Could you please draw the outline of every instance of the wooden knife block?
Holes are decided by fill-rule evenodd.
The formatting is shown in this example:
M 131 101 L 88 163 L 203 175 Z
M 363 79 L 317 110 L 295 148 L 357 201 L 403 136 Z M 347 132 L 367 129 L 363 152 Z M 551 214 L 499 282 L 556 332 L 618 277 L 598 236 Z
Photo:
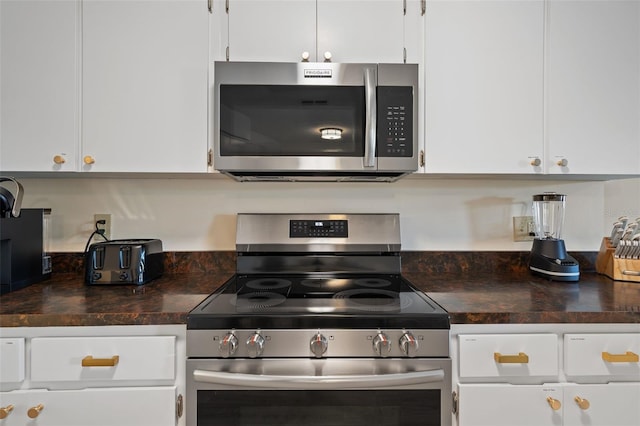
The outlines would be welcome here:
M 604 236 L 596 261 L 596 271 L 601 274 L 603 274 L 614 280 L 636 282 L 640 282 L 640 259 L 620 259 L 614 257 L 615 248 L 611 244 L 610 238 Z

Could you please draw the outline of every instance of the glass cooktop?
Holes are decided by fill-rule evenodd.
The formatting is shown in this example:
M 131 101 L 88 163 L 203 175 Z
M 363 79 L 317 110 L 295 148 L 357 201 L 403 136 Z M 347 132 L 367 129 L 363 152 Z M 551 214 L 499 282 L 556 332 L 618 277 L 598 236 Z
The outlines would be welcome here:
M 303 328 L 382 328 L 449 329 L 449 315 L 436 303 L 414 287 L 400 275 L 347 275 L 317 276 L 305 275 L 236 275 L 191 311 L 188 316 L 187 325 L 189 329 L 203 329 L 262 328 L 266 329 Z

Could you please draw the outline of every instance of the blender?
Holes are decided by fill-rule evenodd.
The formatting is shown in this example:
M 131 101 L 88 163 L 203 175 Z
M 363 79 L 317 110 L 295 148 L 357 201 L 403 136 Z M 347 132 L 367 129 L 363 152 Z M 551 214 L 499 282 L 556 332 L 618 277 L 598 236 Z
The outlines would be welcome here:
M 579 264 L 574 258 L 567 254 L 564 241 L 561 237 L 562 228 L 564 220 L 564 212 L 566 195 L 551 192 L 533 195 L 533 213 L 535 229 L 535 234 L 529 262 L 529 268 L 533 274 L 557 281 L 579 281 Z

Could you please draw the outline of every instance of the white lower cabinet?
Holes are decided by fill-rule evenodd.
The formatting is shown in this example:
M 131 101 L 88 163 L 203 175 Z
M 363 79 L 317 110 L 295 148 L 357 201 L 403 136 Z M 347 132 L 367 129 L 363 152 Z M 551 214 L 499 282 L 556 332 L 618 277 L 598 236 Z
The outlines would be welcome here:
M 20 390 L 0 393 L 0 407 L 12 409 L 1 422 L 2 426 L 23 426 L 31 424 L 41 426 L 175 426 L 175 403 L 176 387 L 131 387 L 129 388 L 117 388 L 70 390 Z
M 0 328 L 0 336 L 0 426 L 184 426 L 185 420 L 182 409 L 185 391 L 186 329 L 185 325 L 131 326 Z
M 517 425 L 528 426 L 562 425 L 562 387 L 556 386 L 495 384 L 458 384 L 459 414 L 458 419 L 459 425 L 491 426 L 513 426 Z
M 609 383 L 607 384 L 565 384 L 564 389 L 564 402 L 563 407 L 564 425 L 575 426 L 581 425 L 632 426 L 640 425 L 640 383 Z
M 490 426 L 543 426 L 547 425 L 582 426 L 640 426 L 640 383 L 578 384 L 556 383 L 541 385 L 484 384 L 458 384 L 459 412 L 458 419 L 459 425 Z
M 453 365 L 454 412 L 452 424 L 460 426 L 544 426 L 548 425 L 577 426 L 640 426 L 640 335 L 637 324 L 525 324 L 519 325 L 468 325 L 452 326 L 451 338 Z

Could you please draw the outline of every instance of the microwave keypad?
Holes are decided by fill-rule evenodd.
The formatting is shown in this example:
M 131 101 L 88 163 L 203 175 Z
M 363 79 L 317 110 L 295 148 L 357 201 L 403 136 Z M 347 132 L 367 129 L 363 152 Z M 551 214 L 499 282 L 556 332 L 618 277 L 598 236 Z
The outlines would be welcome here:
M 413 146 L 412 99 L 412 91 L 410 87 L 378 87 L 378 134 L 380 138 L 378 141 L 378 150 L 377 155 L 381 157 L 411 157 L 413 154 Z

